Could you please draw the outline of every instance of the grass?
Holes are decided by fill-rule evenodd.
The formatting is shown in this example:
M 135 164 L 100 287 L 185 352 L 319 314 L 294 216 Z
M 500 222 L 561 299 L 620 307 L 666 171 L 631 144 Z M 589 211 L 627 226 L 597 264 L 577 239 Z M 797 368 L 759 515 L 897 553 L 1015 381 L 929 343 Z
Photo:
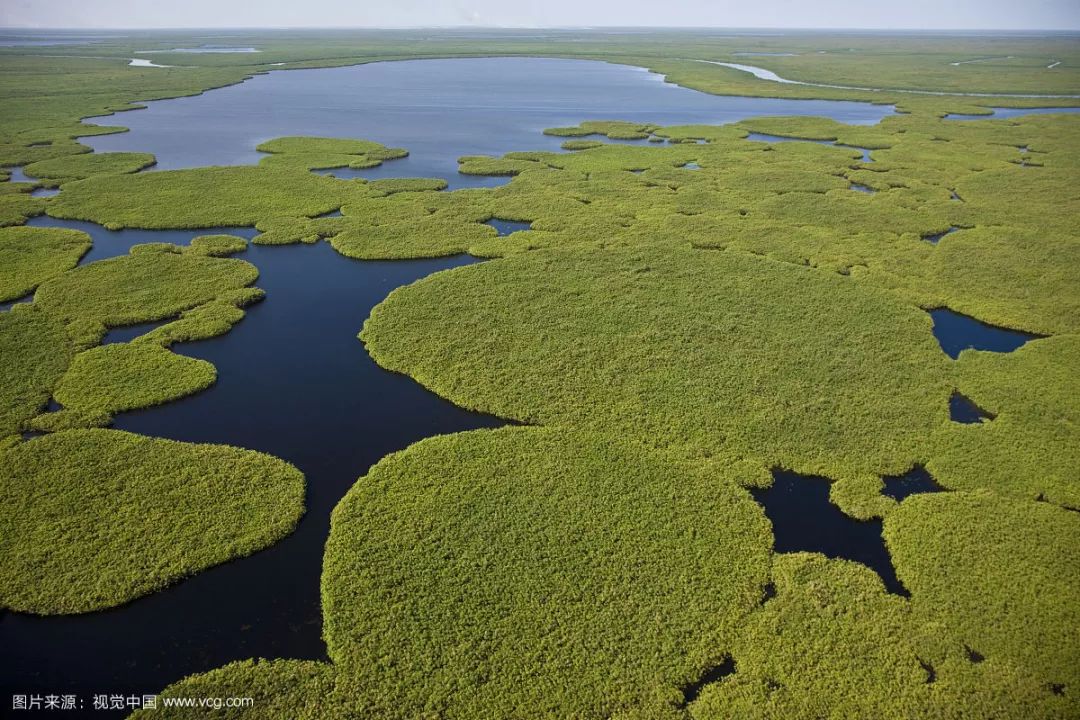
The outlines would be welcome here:
M 8 312 L 0 313 L 0 349 L 6 368 L 0 376 L 0 439 L 16 434 L 25 427 L 27 422 L 47 404 L 53 388 L 66 371 L 73 354 L 70 339 L 61 324 L 34 305 L 18 305 Z
M 258 274 L 255 267 L 244 261 L 201 256 L 195 253 L 143 252 L 92 263 L 51 279 L 39 287 L 33 303 L 68 324 L 69 331 L 83 347 L 89 347 L 97 343 L 107 328 L 168 318 L 244 288 L 255 280 Z
M 0 546 L 0 604 L 11 610 L 39 614 L 81 613 L 116 606 L 164 587 L 200 570 L 262 549 L 290 533 L 303 513 L 304 479 L 298 470 L 285 462 L 260 453 L 223 446 L 199 445 L 149 438 L 113 430 L 78 430 L 61 432 L 4 448 L 0 465 Z
M 1070 692 L 1080 681 L 1080 666 L 1076 661 L 1080 638 L 1080 556 L 1076 542 L 1080 521 L 1078 515 L 1047 503 L 1018 501 L 984 491 L 976 493 L 943 493 L 910 497 L 885 520 L 884 534 L 900 579 L 912 592 L 912 609 L 922 620 L 942 623 L 987 661 L 1021 667 L 1041 680 L 1044 694 L 1052 697 L 1051 688 L 1059 685 L 1071 690 L 1055 702 L 1075 713 L 1078 699 Z
M 698 700 L 689 707 L 693 720 L 717 720 L 734 717 L 757 718 L 870 717 L 903 720 L 919 718 L 1010 717 L 1058 718 L 1067 716 L 1072 703 L 1054 694 L 1025 663 L 999 656 L 988 656 L 985 663 L 971 663 L 964 649 L 963 637 L 954 634 L 955 625 L 944 623 L 936 607 L 924 615 L 907 600 L 885 592 L 879 577 L 861 564 L 804 553 L 777 556 L 772 564 L 776 596 L 749 618 L 734 650 L 734 673 L 704 687 Z M 957 574 L 950 583 L 969 576 Z
M 68 219 L 93 220 L 111 229 L 134 227 L 151 229 L 254 225 L 259 219 L 279 215 L 316 215 L 335 210 L 362 190 L 363 185 L 309 173 L 302 169 L 260 166 L 256 167 L 214 167 L 130 175 L 108 175 L 67 183 L 63 192 L 52 200 L 48 208 L 51 216 Z
M 1075 483 L 1075 469 L 1080 466 L 1080 407 L 1075 390 L 1076 371 L 1080 366 L 1080 336 L 1066 335 L 1037 340 L 1007 355 L 965 350 L 957 363 L 959 391 L 995 415 L 993 422 L 977 426 L 952 424 L 940 434 L 930 468 L 939 482 L 958 489 L 990 488 L 999 493 L 1032 500 L 1041 499 L 1070 508 L 1080 508 L 1080 492 Z
M 432 438 L 383 460 L 361 479 L 334 511 L 323 576 L 325 627 L 332 667 L 303 663 L 239 664 L 186 680 L 166 693 L 252 684 L 257 694 L 269 687 L 284 717 L 317 717 L 336 703 L 329 716 L 429 717 L 608 717 L 621 713 L 670 711 L 683 701 L 681 689 L 718 661 L 740 618 L 759 602 L 768 566 L 769 524 L 745 490 L 613 442 L 571 432 L 512 428 Z
M 813 474 L 847 478 L 898 473 L 919 458 L 922 441 L 947 419 L 946 402 L 951 392 L 947 362 L 930 333 L 930 317 L 886 294 L 853 284 L 845 277 L 735 253 L 638 247 L 597 249 L 580 247 L 517 255 L 500 261 L 438 274 L 396 291 L 374 310 L 360 337 L 377 363 L 408 375 L 462 406 L 530 423 L 613 430 L 705 465 L 711 456 L 743 456 Z
M 123 174 L 136 172 L 154 164 L 156 159 L 150 153 L 137 153 L 117 152 L 68 155 L 29 164 L 23 169 L 27 176 L 35 178 L 42 178 L 58 182 L 82 179 L 96 175 Z
M 335 670 L 330 664 L 311 661 L 279 660 L 248 660 L 234 663 L 201 675 L 192 676 L 171 686 L 158 697 L 237 697 L 252 698 L 253 706 L 262 717 L 298 720 L 344 720 L 348 718 L 345 701 L 335 694 Z M 169 718 L 200 720 L 206 716 L 207 708 L 172 707 L 166 712 Z M 215 717 L 230 720 L 240 720 L 251 717 L 252 708 L 223 708 L 212 710 Z M 157 709 L 137 711 L 130 716 L 133 720 L 144 720 L 161 716 L 163 708 L 160 703 Z
M 91 246 L 89 235 L 79 231 L 56 228 L 17 227 L 0 228 L 0 302 L 17 299 L 29 294 L 44 281 L 74 267 Z
M 64 407 L 64 412 L 82 416 L 103 418 L 105 425 L 115 413 L 157 405 L 186 396 L 207 388 L 216 381 L 216 368 L 209 362 L 176 354 L 153 342 L 111 344 L 93 348 L 77 354 L 53 393 L 56 401 Z

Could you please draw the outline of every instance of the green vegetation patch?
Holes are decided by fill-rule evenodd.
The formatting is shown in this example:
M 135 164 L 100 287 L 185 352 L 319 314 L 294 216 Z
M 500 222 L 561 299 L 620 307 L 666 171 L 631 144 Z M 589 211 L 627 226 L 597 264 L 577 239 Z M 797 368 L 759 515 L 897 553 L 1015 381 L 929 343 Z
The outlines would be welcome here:
M 32 163 L 24 167 L 25 174 L 30 177 L 64 181 L 82 179 L 97 175 L 101 175 L 135 173 L 154 164 L 156 160 L 152 154 L 144 153 L 117 152 L 68 155 Z
M 380 166 L 383 161 L 408 157 L 408 151 L 400 148 L 390 148 L 377 142 L 355 139 L 308 137 L 281 137 L 260 144 L 256 149 L 272 155 L 260 161 L 262 165 L 275 167 L 280 166 L 301 167 L 305 169 L 323 169 L 339 167 L 350 167 L 359 169 Z
M 199 236 L 192 239 L 189 246 L 189 252 L 215 257 L 224 257 L 247 250 L 247 241 L 242 237 L 225 234 Z
M 241 260 L 206 257 L 193 253 L 150 252 L 118 257 L 89 264 L 58 276 L 42 285 L 35 296 L 35 303 L 71 325 L 71 330 L 83 346 L 96 344 L 106 328 L 164 319 L 242 289 L 258 278 L 255 266 Z
M 43 214 L 45 206 L 45 199 L 31 196 L 29 192 L 31 187 L 25 184 L 26 192 L 16 192 L 0 193 L 0 228 L 10 226 L 21 225 L 32 217 Z
M 640 441 L 704 462 L 712 455 L 727 453 L 837 479 L 904 471 L 919 457 L 926 437 L 947 419 L 946 402 L 951 391 L 947 362 L 931 333 L 929 316 L 887 294 L 854 285 L 842 276 L 730 252 L 629 248 L 546 250 L 442 273 L 395 291 L 373 311 L 360 336 L 377 362 L 389 369 L 406 373 L 462 406 L 528 422 L 616 430 Z
M 907 600 L 885 592 L 879 577 L 865 566 L 847 561 L 829 560 L 818 554 L 777 555 L 772 565 L 776 596 L 748 618 L 734 649 L 734 672 L 702 689 L 699 699 L 689 706 L 693 720 L 824 718 L 888 718 L 893 720 L 1027 717 L 1038 718 L 1066 718 L 1073 703 L 1056 694 L 1026 667 L 993 656 L 978 664 L 969 660 L 962 641 L 946 625 L 922 618 Z
M 426 440 L 382 461 L 361 479 L 334 511 L 323 574 L 325 629 L 330 655 L 339 669 L 338 686 L 367 716 L 415 718 L 434 708 L 448 718 L 534 716 L 607 718 L 619 710 L 680 701 L 679 687 L 694 680 L 718 659 L 739 619 L 758 601 L 767 571 L 769 539 L 767 520 L 745 491 L 605 439 L 560 431 L 513 428 L 459 434 Z
M 1077 480 L 1077 470 L 1080 466 L 1080 398 L 1076 378 L 1080 376 L 1080 335 L 1065 335 L 1036 340 L 1008 354 L 964 350 L 957 363 L 958 390 L 994 417 L 992 422 L 977 424 L 951 424 L 935 439 L 937 446 L 928 466 L 943 485 L 959 489 L 987 489 L 1032 500 L 1039 499 L 1080 510 L 1080 485 Z
M 646 139 L 656 129 L 655 125 L 613 120 L 607 121 L 584 121 L 577 126 L 549 128 L 544 130 L 544 134 L 561 137 L 583 137 L 591 135 L 600 135 L 613 139 Z
M 1080 700 L 1072 690 L 1080 685 L 1080 545 L 1080 515 L 1045 503 L 1015 500 L 988 493 L 951 492 L 913 496 L 885 519 L 884 535 L 901 581 L 911 590 L 914 610 L 924 617 L 946 623 L 980 658 L 1006 660 L 1039 676 L 1048 694 L 1055 685 L 1065 689 L 1070 717 L 1080 711 Z
M 54 392 L 55 399 L 68 411 L 81 415 L 109 417 L 116 413 L 160 404 L 193 394 L 212 385 L 217 378 L 214 365 L 204 360 L 179 355 L 152 342 L 105 344 L 77 354 Z
M 32 305 L 17 305 L 9 311 L 0 313 L 0 355 L 4 360 L 4 371 L 0 375 L 0 439 L 24 429 L 26 423 L 46 405 L 54 387 L 66 370 L 73 354 L 71 343 L 63 325 Z
M 213 565 L 260 550 L 291 533 L 303 512 L 304 478 L 300 472 L 284 461 L 256 452 L 224 446 L 199 445 L 149 438 L 113 430 L 92 429 L 60 432 L 9 447 L 0 456 L 0 604 L 15 611 L 48 614 L 89 612 L 125 603 Z
M 189 708 L 171 707 L 165 710 L 160 698 L 227 698 L 252 698 L 251 707 L 223 707 L 213 709 L 213 717 L 233 720 L 278 718 L 292 720 L 348 720 L 347 700 L 335 693 L 335 669 L 329 664 L 310 661 L 286 660 L 248 660 L 234 663 L 206 673 L 192 676 L 172 685 L 160 695 L 158 708 L 138 710 L 130 716 L 131 720 L 152 720 L 164 716 L 181 720 L 204 720 L 208 712 L 206 707 Z
M 91 248 L 91 239 L 87 234 L 80 231 L 56 228 L 41 228 L 18 226 L 0 228 L 0 302 L 16 299 L 30 293 L 42 282 L 76 266 L 79 260 Z
M 335 210 L 352 197 L 364 193 L 363 184 L 317 175 L 292 167 L 237 166 L 233 167 L 213 167 L 129 175 L 99 176 L 66 184 L 62 193 L 50 200 L 49 215 L 67 219 L 94 220 L 111 229 L 134 227 L 151 229 L 192 228 L 219 226 L 253 226 L 259 219 L 285 215 L 317 215 Z

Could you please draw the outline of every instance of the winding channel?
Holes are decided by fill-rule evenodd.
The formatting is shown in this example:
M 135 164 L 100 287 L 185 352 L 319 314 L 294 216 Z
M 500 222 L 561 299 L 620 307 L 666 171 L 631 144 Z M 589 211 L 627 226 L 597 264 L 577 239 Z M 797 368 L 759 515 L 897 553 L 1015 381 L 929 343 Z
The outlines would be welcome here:
M 784 78 L 772 71 L 759 67 L 737 63 L 703 60 L 693 60 L 695 61 L 724 67 L 749 73 L 759 79 L 785 84 L 858 91 L 899 93 L 938 96 L 998 97 L 1005 98 L 1020 98 L 1075 99 L 1080 98 L 1078 94 L 1029 94 L 952 92 L 906 89 L 877 88 L 798 81 Z M 1080 108 L 1071 108 L 1072 111 L 1080 111 Z M 1071 111 L 1065 108 L 1061 111 Z

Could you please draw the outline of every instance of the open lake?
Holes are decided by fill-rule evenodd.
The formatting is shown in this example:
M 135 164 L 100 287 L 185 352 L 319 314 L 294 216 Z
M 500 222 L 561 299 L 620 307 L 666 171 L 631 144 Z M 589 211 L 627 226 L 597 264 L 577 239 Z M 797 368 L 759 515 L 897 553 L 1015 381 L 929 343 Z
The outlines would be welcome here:
M 295 533 L 266 551 L 210 569 L 162 591 L 110 611 L 67 617 L 37 617 L 14 613 L 0 615 L 0 693 L 75 693 L 85 698 L 99 693 L 153 694 L 183 676 L 251 657 L 324 658 L 319 591 L 322 555 L 331 509 L 361 474 L 387 454 L 428 436 L 502 424 L 499 420 L 456 408 L 406 377 L 378 369 L 355 336 L 373 307 L 393 289 L 432 273 L 477 261 L 467 256 L 430 260 L 363 262 L 348 260 L 323 243 L 282 247 L 254 246 L 239 256 L 257 266 L 266 296 L 227 336 L 175 346 L 175 351 L 214 362 L 219 381 L 207 391 L 163 406 L 116 416 L 116 428 L 186 441 L 230 444 L 269 452 L 296 464 L 307 476 L 307 513 Z M 893 107 L 858 103 L 713 96 L 674 86 L 643 70 L 597 62 L 518 58 L 383 62 L 358 67 L 276 72 L 194 97 L 154 102 L 147 108 L 98 121 L 132 128 L 128 133 L 86 139 L 97 151 L 150 151 L 158 157 L 158 169 L 258 162 L 257 143 L 286 134 L 363 138 L 408 148 L 413 155 L 359 175 L 444 177 L 457 187 L 509 180 L 459 176 L 458 156 L 532 149 L 557 149 L 563 139 L 541 135 L 544 128 L 594 119 L 636 120 L 660 124 L 725 123 L 760 115 L 822 115 L 847 123 L 871 124 L 892 113 Z M 160 241 L 187 243 L 197 231 L 109 231 L 92 224 L 39 218 L 29 224 L 80 228 L 92 233 L 95 245 L 85 262 L 122 254 L 134 243 Z M 127 341 L 148 327 L 113 330 L 107 341 Z M 876 551 L 866 562 L 887 576 L 888 558 Z M 502 234 L 523 228 L 520 224 L 497 224 Z M 871 528 L 874 549 L 881 545 L 877 528 Z
M 668 124 L 721 124 L 761 115 L 818 115 L 853 124 L 874 124 L 895 111 L 892 106 L 853 102 L 715 96 L 676 86 L 641 68 L 590 61 L 528 58 L 484 58 L 388 62 L 329 69 L 277 71 L 198 96 L 151 102 L 146 109 L 88 121 L 127 126 L 131 132 L 82 139 L 100 152 L 124 150 L 155 153 L 159 169 L 255 163 L 263 156 L 254 147 L 271 138 L 290 135 L 363 138 L 410 150 L 411 157 L 386 164 L 369 176 L 443 177 L 455 188 L 467 184 L 457 172 L 457 158 L 463 155 L 498 154 L 518 150 L 557 150 L 564 139 L 541 135 L 544 128 L 577 124 L 583 120 L 612 119 Z

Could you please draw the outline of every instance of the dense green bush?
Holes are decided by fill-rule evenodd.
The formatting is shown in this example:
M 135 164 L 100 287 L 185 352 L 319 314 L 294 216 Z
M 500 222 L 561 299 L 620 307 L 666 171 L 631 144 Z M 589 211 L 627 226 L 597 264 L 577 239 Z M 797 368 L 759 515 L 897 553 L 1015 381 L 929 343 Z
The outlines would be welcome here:
M 56 384 L 66 371 L 73 353 L 70 340 L 62 325 L 33 305 L 17 305 L 11 311 L 0 313 L 0 354 L 5 366 L 0 376 L 0 439 L 24 429 L 26 423 L 46 405 Z
M 17 226 L 0 228 L 0 302 L 16 299 L 30 293 L 44 280 L 74 267 L 91 246 L 90 236 L 80 231 L 56 228 L 38 228 Z
M 198 445 L 151 438 L 110 430 L 75 430 L 52 434 L 3 449 L 0 458 L 0 604 L 13 610 L 43 614 L 87 612 L 121 604 L 216 564 L 263 549 L 291 532 L 303 513 L 304 477 L 295 467 L 268 455 L 224 446 Z
M 118 152 L 68 155 L 32 163 L 23 168 L 27 176 L 58 181 L 76 180 L 98 175 L 133 173 L 150 166 L 156 162 L 154 155 L 147 153 L 131 153 Z

